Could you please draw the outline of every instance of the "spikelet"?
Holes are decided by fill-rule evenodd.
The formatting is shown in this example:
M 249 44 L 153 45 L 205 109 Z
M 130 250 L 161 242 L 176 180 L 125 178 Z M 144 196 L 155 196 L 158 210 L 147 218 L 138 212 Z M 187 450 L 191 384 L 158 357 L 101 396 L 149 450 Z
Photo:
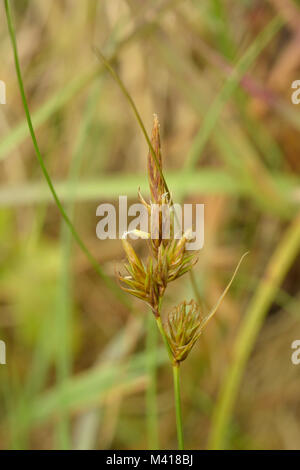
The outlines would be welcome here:
M 166 287 L 168 283 L 177 279 L 190 270 L 191 270 L 197 261 L 196 254 L 186 251 L 185 247 L 187 239 L 184 235 L 180 240 L 171 240 L 166 247 L 162 243 L 159 247 L 157 255 L 157 263 L 155 273 L 155 278 L 158 283 Z
M 188 303 L 185 301 L 181 303 L 177 306 L 169 313 L 165 330 L 166 330 L 168 340 L 172 353 L 175 364 L 185 360 L 201 333 L 201 319 L 200 308 L 194 300 L 192 300 Z
M 159 171 L 158 166 L 162 171 L 162 164 L 161 147 L 160 140 L 159 123 L 157 115 L 155 113 L 152 132 L 151 143 L 155 153 L 157 162 L 155 160 L 149 148 L 149 151 L 147 161 L 148 173 L 148 177 L 150 189 L 151 199 L 153 203 L 157 204 L 161 204 L 162 197 L 167 191 L 162 177 Z
M 167 320 L 167 324 L 165 328 L 170 348 L 172 352 L 174 362 L 178 363 L 182 361 L 186 358 L 205 327 L 215 314 L 220 306 L 234 279 L 241 263 L 244 258 L 248 253 L 245 253 L 241 258 L 229 282 L 222 293 L 213 309 L 206 315 L 203 315 L 200 310 L 200 306 L 192 299 L 188 304 L 186 301 L 182 302 L 169 313 Z
M 151 142 L 156 158 L 156 160 L 153 155 L 151 149 L 149 149 L 147 160 L 148 178 L 150 193 L 150 202 L 146 203 L 139 190 L 138 192 L 139 198 L 142 204 L 147 208 L 148 214 L 148 222 L 150 229 L 157 234 L 155 238 L 151 238 L 150 246 L 155 256 L 159 247 L 162 243 L 167 245 L 167 241 L 162 239 L 162 230 L 164 219 L 166 212 L 163 208 L 170 211 L 171 206 L 169 193 L 162 176 L 162 161 L 159 126 L 158 116 L 155 113 L 154 117 Z
M 159 287 L 153 280 L 153 263 L 152 258 L 148 258 L 146 265 L 141 261 L 131 245 L 126 239 L 122 239 L 122 243 L 127 256 L 128 263 L 124 265 L 127 272 L 127 276 L 118 273 L 117 277 L 120 282 L 120 287 L 125 291 L 147 303 L 151 308 L 156 316 L 157 314 L 157 309 L 159 302 Z

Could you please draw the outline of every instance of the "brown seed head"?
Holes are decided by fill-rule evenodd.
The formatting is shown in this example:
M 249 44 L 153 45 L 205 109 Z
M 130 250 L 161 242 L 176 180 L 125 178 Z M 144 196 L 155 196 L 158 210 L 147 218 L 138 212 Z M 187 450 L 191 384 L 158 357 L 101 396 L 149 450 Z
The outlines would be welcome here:
M 185 301 L 181 303 L 177 306 L 169 313 L 166 328 L 167 337 L 173 356 L 175 362 L 182 362 L 188 355 L 201 333 L 201 319 L 200 308 L 194 300 L 192 300 L 188 303 Z
M 157 264 L 155 274 L 157 283 L 166 287 L 168 283 L 177 279 L 192 269 L 198 259 L 196 254 L 186 251 L 185 247 L 186 241 L 185 235 L 180 240 L 174 239 L 170 241 L 167 245 L 161 244 L 159 247 L 157 254 Z
M 157 315 L 160 300 L 163 296 L 168 283 L 180 277 L 191 269 L 197 261 L 195 254 L 191 254 L 185 250 L 185 244 L 186 240 L 184 236 L 179 240 L 173 239 L 166 245 L 162 243 L 158 246 L 155 257 L 149 256 L 145 265 L 141 260 L 127 239 L 122 239 L 123 246 L 126 254 L 128 263 L 124 265 L 128 275 L 124 276 L 118 273 L 118 278 L 121 283 L 121 288 L 125 291 L 146 302 L 152 309 L 155 315 Z
M 149 256 L 145 265 L 140 259 L 129 242 L 125 239 L 122 240 L 124 249 L 126 253 L 128 262 L 125 266 L 128 275 L 118 274 L 118 278 L 121 283 L 121 288 L 132 295 L 137 297 L 150 305 L 155 315 L 159 317 L 161 302 L 168 283 L 178 278 L 190 270 L 197 260 L 195 254 L 186 250 L 187 235 L 185 235 L 179 240 L 174 238 L 174 214 L 171 198 L 158 167 L 161 169 L 162 163 L 160 144 L 159 123 L 155 114 L 151 140 L 156 159 L 150 150 L 148 156 L 148 174 L 151 196 L 151 200 L 148 204 L 139 192 L 139 198 L 148 211 L 150 233 L 156 232 L 157 238 L 143 232 L 142 238 L 148 238 L 150 256 Z M 170 238 L 163 234 L 163 227 L 167 226 L 170 221 Z
M 127 256 L 128 263 L 124 265 L 127 272 L 127 276 L 118 273 L 117 277 L 120 282 L 120 287 L 125 291 L 147 303 L 152 309 L 155 314 L 157 314 L 160 293 L 159 288 L 153 277 L 153 261 L 151 257 L 148 258 L 146 265 L 142 262 L 130 244 L 126 239 L 122 239 L 122 243 Z

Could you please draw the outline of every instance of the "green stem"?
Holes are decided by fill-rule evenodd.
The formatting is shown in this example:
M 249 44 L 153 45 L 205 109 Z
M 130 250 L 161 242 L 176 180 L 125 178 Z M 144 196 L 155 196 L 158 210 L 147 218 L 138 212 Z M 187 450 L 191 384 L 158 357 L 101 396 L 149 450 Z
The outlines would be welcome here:
M 158 421 L 157 399 L 156 395 L 157 387 L 157 356 L 156 352 L 157 348 L 158 332 L 152 315 L 149 313 L 147 320 L 147 335 L 146 340 L 147 362 L 149 382 L 148 383 L 146 393 L 146 406 L 147 426 L 148 448 L 152 450 L 159 450 L 159 444 Z
M 183 450 L 184 448 L 183 438 L 182 421 L 181 405 L 180 392 L 180 386 L 179 363 L 173 364 L 174 393 L 175 404 L 176 416 L 176 424 L 177 430 L 178 446 L 179 450 Z
M 173 356 L 168 340 L 162 324 L 161 317 L 159 316 L 160 317 L 155 317 L 157 325 L 158 328 L 160 332 L 167 350 L 170 359 L 173 363 Z
M 174 391 L 175 406 L 176 412 L 176 422 L 177 430 L 178 444 L 179 450 L 183 450 L 184 448 L 183 442 L 182 421 L 181 409 L 180 390 L 179 365 L 179 363 L 174 363 L 174 360 L 171 348 L 169 344 L 168 339 L 164 330 L 160 315 L 156 318 L 156 322 L 164 342 L 170 359 L 173 366 Z

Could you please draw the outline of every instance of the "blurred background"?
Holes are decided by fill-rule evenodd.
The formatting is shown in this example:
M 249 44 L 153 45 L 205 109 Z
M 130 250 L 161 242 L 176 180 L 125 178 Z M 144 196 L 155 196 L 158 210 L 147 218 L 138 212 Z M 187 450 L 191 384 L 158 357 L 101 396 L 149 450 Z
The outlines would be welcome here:
M 0 365 L 0 449 L 110 449 L 177 448 L 171 372 L 163 346 L 153 330 L 151 313 L 141 302 L 121 293 L 114 274 L 122 266 L 124 256 L 120 240 L 98 240 L 96 236 L 96 207 L 104 201 L 118 205 L 118 195 L 126 195 L 136 203 L 138 186 L 149 197 L 146 173 L 147 144 L 124 95 L 92 51 L 95 45 L 111 60 L 140 111 L 147 130 L 151 132 L 153 113 L 158 113 L 161 125 L 162 151 L 165 176 L 176 201 L 205 203 L 205 244 L 193 273 L 206 310 L 216 303 L 243 252 L 250 252 L 220 310 L 182 368 L 182 395 L 186 448 L 195 449 L 214 447 L 241 449 L 300 449 L 300 367 L 291 362 L 291 343 L 300 337 L 299 247 L 300 159 L 300 105 L 292 104 L 292 82 L 300 78 L 300 2 L 291 0 L 91 0 L 84 2 L 72 0 L 20 0 L 11 2 L 26 93 L 41 152 L 54 185 L 76 229 L 103 270 L 100 277 L 74 241 L 57 208 L 36 159 L 19 92 L 3 2 L 0 27 L 1 78 L 6 84 L 6 105 L 0 105 L 0 339 L 6 342 L 6 365 Z M 224 438 L 215 443 L 223 388 L 232 367 L 238 367 L 240 373 Z M 167 312 L 176 302 L 196 297 L 188 275 L 169 285 L 163 311 Z M 157 403 L 151 394 L 151 376 L 157 376 Z M 134 244 L 141 256 L 146 252 L 143 240 Z

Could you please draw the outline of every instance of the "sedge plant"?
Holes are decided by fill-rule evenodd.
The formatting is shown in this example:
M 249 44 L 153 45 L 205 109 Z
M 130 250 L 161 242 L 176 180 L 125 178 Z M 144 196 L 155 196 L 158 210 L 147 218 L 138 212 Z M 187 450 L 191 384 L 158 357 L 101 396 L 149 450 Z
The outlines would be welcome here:
M 173 281 L 181 277 L 192 269 L 197 261 L 197 253 L 188 251 L 186 245 L 189 239 L 189 235 L 186 231 L 181 238 L 175 237 L 174 228 L 174 217 L 175 212 L 172 199 L 163 175 L 159 125 L 158 118 L 154 114 L 154 120 L 151 141 L 152 152 L 149 148 L 147 163 L 150 194 L 150 201 L 146 202 L 139 190 L 139 198 L 142 204 L 146 207 L 148 215 L 148 227 L 151 227 L 151 234 L 136 229 L 134 235 L 146 240 L 148 247 L 148 255 L 146 261 L 140 258 L 127 238 L 128 232 L 124 234 L 122 241 L 127 260 L 124 266 L 126 274 L 118 273 L 118 279 L 123 290 L 145 302 L 150 307 L 167 350 L 173 370 L 174 390 L 178 444 L 180 450 L 184 449 L 180 388 L 180 365 L 187 357 L 208 322 L 216 312 L 231 284 L 235 276 L 243 257 L 241 259 L 229 283 L 212 311 L 205 315 L 200 306 L 195 300 L 182 301 L 169 312 L 164 323 L 162 319 L 162 304 L 167 286 Z M 170 238 L 163 237 L 163 229 L 164 217 L 168 217 L 170 224 Z M 153 232 L 156 236 L 152 238 Z
M 204 313 L 192 268 L 197 261 L 197 254 L 187 253 L 186 246 L 188 239 L 188 233 L 184 234 L 181 239 L 174 238 L 174 219 L 176 219 L 176 212 L 173 208 L 173 200 L 163 173 L 159 125 L 158 118 L 154 114 L 154 120 L 151 139 L 150 139 L 138 110 L 131 96 L 121 78 L 99 50 L 95 46 L 94 51 L 96 55 L 103 63 L 120 88 L 128 102 L 134 114 L 149 147 L 147 163 L 149 185 L 151 198 L 148 204 L 139 192 L 139 198 L 148 210 L 149 223 L 156 233 L 155 239 L 151 239 L 151 234 L 136 230 L 134 234 L 148 241 L 148 257 L 146 263 L 141 260 L 127 239 L 127 234 L 123 237 L 122 242 L 127 258 L 127 262 L 124 266 L 127 275 L 117 274 L 122 289 L 128 293 L 140 299 L 150 306 L 158 328 L 167 350 L 173 370 L 175 408 L 176 412 L 176 425 L 179 451 L 184 449 L 180 388 L 180 365 L 187 357 L 208 322 L 215 314 L 231 285 L 243 259 L 248 253 L 242 256 L 235 270 L 231 279 L 221 295 L 215 306 L 208 314 Z M 197 302 L 193 300 L 189 302 L 183 301 L 168 314 L 166 324 L 162 320 L 162 302 L 168 283 L 182 276 L 188 271 Z M 169 240 L 164 239 L 162 235 L 163 217 L 169 217 L 171 223 Z M 153 222 L 152 217 L 156 210 L 152 211 L 153 206 L 160 207 L 158 222 L 155 214 L 155 222 Z M 165 210 L 166 205 L 169 209 L 169 215 Z M 154 227 L 151 223 L 157 223 L 158 227 Z

